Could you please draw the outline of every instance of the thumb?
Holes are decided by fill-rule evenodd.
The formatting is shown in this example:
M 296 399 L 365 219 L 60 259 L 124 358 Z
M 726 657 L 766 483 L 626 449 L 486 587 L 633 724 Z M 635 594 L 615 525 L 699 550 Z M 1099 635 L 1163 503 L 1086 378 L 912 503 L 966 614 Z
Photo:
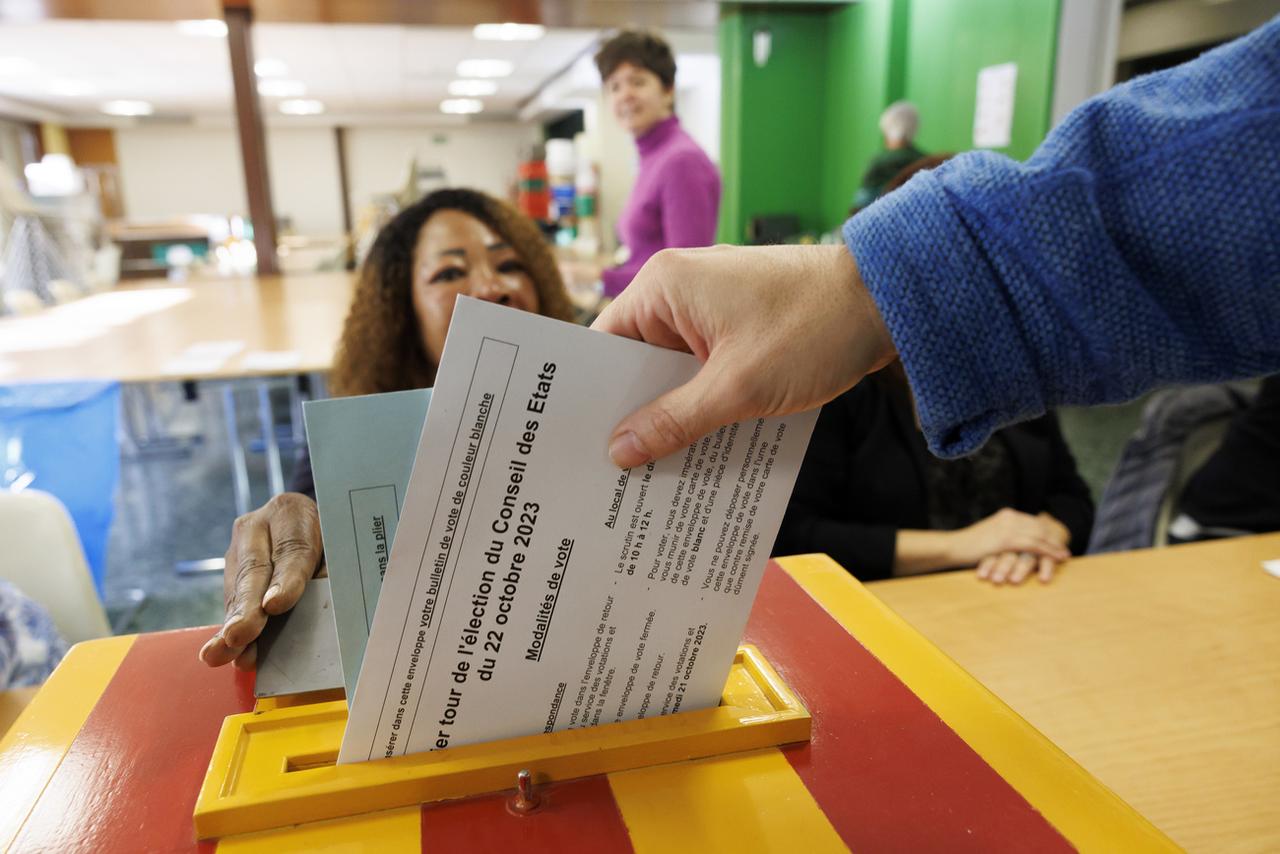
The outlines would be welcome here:
M 707 362 L 689 382 L 662 395 L 625 418 L 616 426 L 610 439 L 608 453 L 614 464 L 621 468 L 631 468 L 672 454 L 722 426 L 749 416 L 751 412 L 741 411 L 741 400 L 726 391 L 734 385 L 718 381 L 719 373 Z

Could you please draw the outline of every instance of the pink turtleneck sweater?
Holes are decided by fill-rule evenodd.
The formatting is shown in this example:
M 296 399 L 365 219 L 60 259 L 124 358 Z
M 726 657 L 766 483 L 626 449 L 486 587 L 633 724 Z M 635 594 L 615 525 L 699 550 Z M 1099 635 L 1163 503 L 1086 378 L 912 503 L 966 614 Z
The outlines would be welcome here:
M 708 246 L 714 242 L 721 191 L 720 175 L 712 161 L 681 127 L 677 118 L 673 116 L 660 122 L 636 140 L 640 158 L 636 182 L 617 225 L 618 237 L 631 250 L 627 263 L 602 272 L 605 294 L 612 297 L 621 293 L 649 257 L 662 248 Z

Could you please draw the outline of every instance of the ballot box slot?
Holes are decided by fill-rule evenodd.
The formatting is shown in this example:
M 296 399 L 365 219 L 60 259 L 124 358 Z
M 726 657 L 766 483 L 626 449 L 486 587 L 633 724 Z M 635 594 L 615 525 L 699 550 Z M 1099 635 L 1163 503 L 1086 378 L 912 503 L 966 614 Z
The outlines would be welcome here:
M 209 839 L 355 815 L 423 803 L 458 799 L 511 789 L 521 771 L 530 770 L 542 784 L 808 741 L 812 725 L 807 709 L 755 647 L 739 648 L 718 706 L 664 716 L 535 735 L 343 765 L 336 764 L 348 712 L 343 699 L 301 705 L 285 704 L 225 718 L 192 819 L 199 839 Z
M 284 772 L 289 773 L 337 765 L 338 753 L 335 749 L 286 757 Z

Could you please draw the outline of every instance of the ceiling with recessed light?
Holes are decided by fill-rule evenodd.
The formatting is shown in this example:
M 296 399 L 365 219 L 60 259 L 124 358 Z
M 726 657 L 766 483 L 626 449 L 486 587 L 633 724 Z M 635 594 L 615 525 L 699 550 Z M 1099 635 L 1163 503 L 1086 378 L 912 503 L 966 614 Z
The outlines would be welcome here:
M 288 115 L 339 115 L 351 119 L 440 115 L 443 101 L 461 98 L 479 100 L 485 115 L 514 115 L 520 104 L 595 44 L 601 32 L 593 29 L 547 29 L 539 37 L 522 40 L 501 39 L 518 33 L 498 31 L 496 40 L 478 39 L 471 28 L 362 24 L 257 24 L 252 31 L 263 113 L 269 121 Z M 181 29 L 177 22 L 53 21 L 0 25 L 0 113 L 28 108 L 70 125 L 125 123 L 140 119 L 111 117 L 102 111 L 110 101 L 143 102 L 153 110 L 147 121 L 230 119 L 233 110 L 231 73 L 225 36 L 208 27 Z M 461 62 L 496 61 L 469 68 L 458 74 Z

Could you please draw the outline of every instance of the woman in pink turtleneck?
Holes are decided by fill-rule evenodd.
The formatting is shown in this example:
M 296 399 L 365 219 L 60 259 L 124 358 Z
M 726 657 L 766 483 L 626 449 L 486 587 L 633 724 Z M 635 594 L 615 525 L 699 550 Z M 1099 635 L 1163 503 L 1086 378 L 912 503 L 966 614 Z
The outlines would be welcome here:
M 635 137 L 640 157 L 637 179 L 617 226 L 619 237 L 631 252 L 625 264 L 603 271 L 605 296 L 618 296 L 649 257 L 662 248 L 708 246 L 714 242 L 721 189 L 720 177 L 716 167 L 694 140 L 683 130 L 673 111 L 676 66 L 670 47 L 658 36 L 642 31 L 623 31 L 603 45 L 595 57 L 614 116 Z

